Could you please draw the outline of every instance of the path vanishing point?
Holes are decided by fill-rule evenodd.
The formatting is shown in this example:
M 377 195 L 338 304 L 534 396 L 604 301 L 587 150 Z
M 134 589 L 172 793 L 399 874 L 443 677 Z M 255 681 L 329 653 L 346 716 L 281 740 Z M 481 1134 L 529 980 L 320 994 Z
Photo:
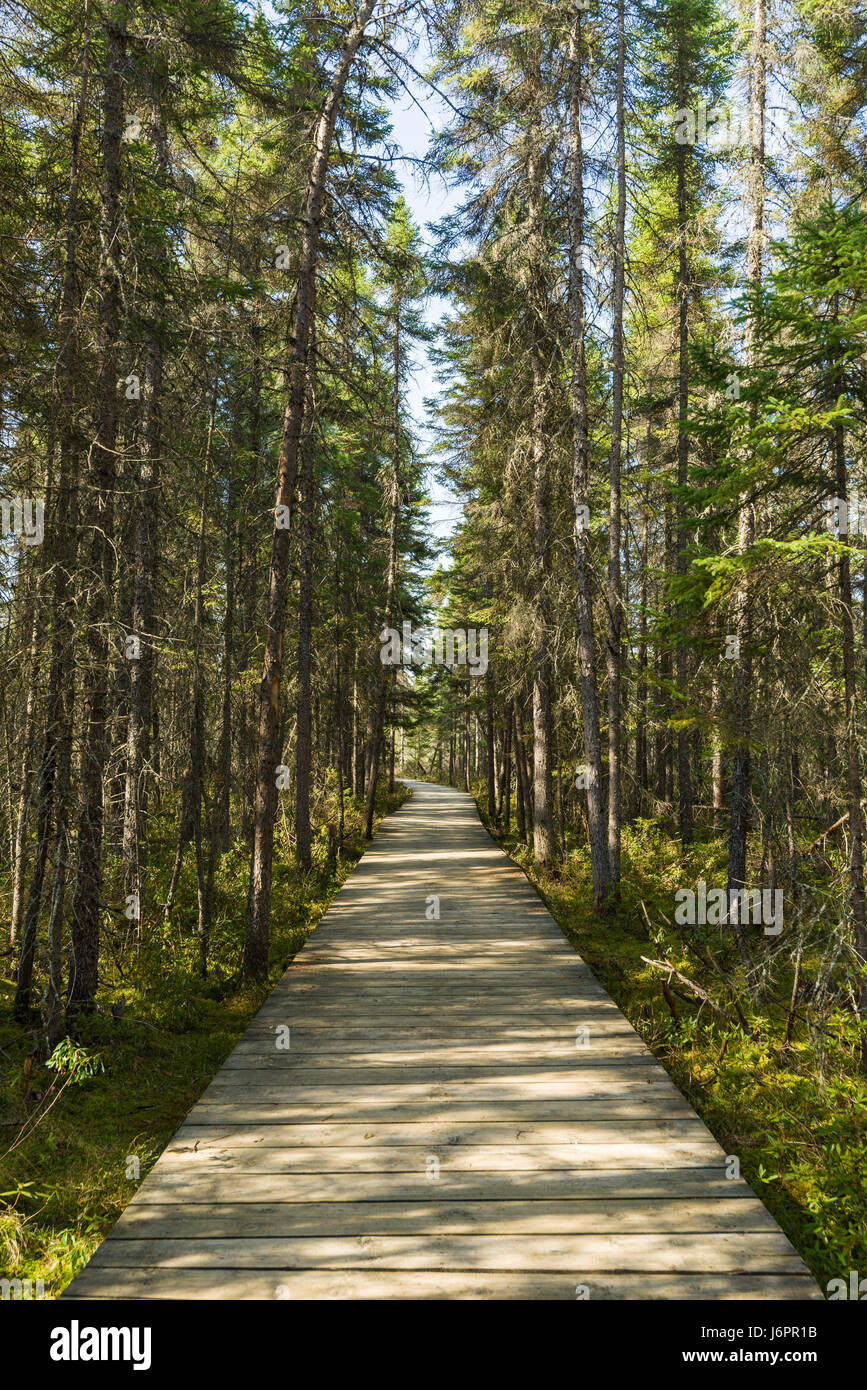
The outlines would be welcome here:
M 812 1276 L 768 1211 L 743 1180 L 727 1178 L 723 1150 L 555 924 L 527 878 L 489 838 L 467 793 L 412 781 L 412 798 L 383 822 L 371 846 L 105 1240 L 62 1297 L 76 1299 L 720 1299 L 821 1299 Z

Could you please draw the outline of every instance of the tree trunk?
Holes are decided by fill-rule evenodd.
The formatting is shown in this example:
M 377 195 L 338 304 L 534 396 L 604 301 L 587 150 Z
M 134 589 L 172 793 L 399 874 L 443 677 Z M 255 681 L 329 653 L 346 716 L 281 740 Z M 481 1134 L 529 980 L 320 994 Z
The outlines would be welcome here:
M 722 694 L 719 675 L 715 673 L 712 680 L 711 697 L 711 719 L 712 761 L 711 770 L 713 817 L 713 828 L 715 833 L 719 833 L 723 826 L 725 811 L 725 803 L 723 779 L 723 760 L 722 743 L 719 732 L 719 724 L 722 708 Z
M 528 267 L 532 376 L 531 427 L 533 470 L 533 534 L 535 569 L 535 605 L 532 702 L 533 724 L 533 845 L 536 862 L 547 866 L 556 856 L 553 808 L 551 729 L 551 663 L 549 649 L 549 580 L 551 564 L 551 491 L 549 449 L 547 434 L 547 386 L 544 346 L 546 298 L 544 294 L 544 228 L 542 212 L 544 170 L 539 146 L 542 138 L 540 55 L 534 54 L 528 73 L 532 88 L 530 155 L 528 162 Z
M 401 485 L 401 459 L 402 441 L 400 415 L 400 394 L 402 363 L 402 327 L 399 291 L 395 288 L 392 305 L 392 466 L 388 532 L 389 544 L 386 590 L 382 628 L 391 626 L 396 601 Z M 376 673 L 370 712 L 371 718 L 368 744 L 365 798 L 364 835 L 367 840 L 372 836 L 376 793 L 384 729 L 388 686 L 388 669 L 380 660 Z
M 90 76 L 90 0 L 86 0 L 80 93 L 70 133 L 70 170 L 65 232 L 64 274 L 58 311 L 57 410 L 59 422 L 59 464 L 55 485 L 47 501 L 48 528 L 43 557 L 46 575 L 50 575 L 53 624 L 45 720 L 45 733 L 37 788 L 36 835 L 30 880 L 21 931 L 14 1011 L 19 1022 L 28 1020 L 33 968 L 52 821 L 65 816 L 69 790 L 73 695 L 71 572 L 75 561 L 78 511 L 76 463 L 83 446 L 77 421 L 76 365 L 78 360 L 77 311 L 81 139 L 87 107 Z
M 752 633 L 752 600 L 748 578 L 744 576 L 739 585 L 735 602 L 735 633 L 738 643 L 734 664 L 733 701 L 733 748 L 728 859 L 728 892 L 745 888 L 750 790 L 750 756 L 752 665 L 750 646 Z M 757 290 L 762 280 L 765 164 L 765 140 L 764 136 L 766 69 L 765 36 L 765 0 L 754 0 L 750 56 L 750 151 L 748 175 L 748 207 L 749 221 L 746 262 L 748 288 Z M 749 497 L 741 500 L 738 530 L 738 549 L 743 554 L 752 546 L 755 535 L 754 509 Z M 754 365 L 754 331 L 749 319 L 746 326 L 745 353 L 747 370 Z M 742 956 L 746 953 L 742 935 L 736 925 L 736 933 Z
M 623 320 L 625 273 L 626 172 L 625 137 L 625 29 L 624 0 L 617 0 L 617 75 L 616 79 L 617 135 L 617 203 L 614 257 L 612 367 L 612 427 L 609 476 L 610 496 L 607 602 L 608 632 L 606 665 L 608 682 L 608 747 L 609 753 L 608 844 L 610 887 L 619 896 L 621 845 L 621 655 L 622 633 L 621 558 L 621 474 L 624 367 Z
M 516 778 L 516 823 L 518 836 L 521 841 L 526 840 L 527 813 L 526 798 L 526 787 L 524 775 L 524 767 L 521 755 L 521 737 L 518 725 L 518 716 L 517 705 L 515 705 L 513 717 Z
M 217 809 L 215 804 L 211 806 L 209 842 L 210 848 L 208 868 L 205 867 L 202 828 L 202 810 L 205 799 L 205 696 L 202 655 L 206 553 L 207 507 L 211 484 L 212 460 L 219 385 L 215 382 L 211 400 L 204 465 L 197 551 L 193 644 L 194 658 L 190 754 L 189 794 L 196 859 L 198 920 L 197 929 L 200 946 L 201 974 L 206 973 L 210 927 L 213 873 L 213 857 L 215 852 L 217 831 L 215 820 Z
M 648 696 L 647 672 L 648 662 L 648 570 L 650 489 L 649 480 L 645 484 L 642 505 L 641 545 L 641 579 L 639 625 L 638 680 L 636 695 L 636 777 L 640 791 L 646 793 L 649 787 L 648 746 L 648 720 L 647 716 Z M 648 467 L 651 441 L 650 422 L 648 417 L 646 459 Z M 644 798 L 640 796 L 640 811 L 644 814 Z
M 486 761 L 488 814 L 492 824 L 496 825 L 498 818 L 495 769 L 496 755 L 494 725 L 494 710 L 492 685 L 489 674 L 486 673 Z
M 687 208 L 687 145 L 679 144 L 676 156 L 678 248 L 678 424 L 677 429 L 676 574 L 681 579 L 687 572 L 687 530 L 683 491 L 687 485 L 689 439 L 687 430 L 688 395 L 689 389 L 688 320 L 691 284 L 687 247 L 689 224 Z M 678 727 L 677 740 L 679 830 L 682 845 L 689 845 L 693 838 L 693 803 L 689 737 L 689 729 Z M 684 610 L 678 605 L 679 622 L 675 657 L 676 679 L 682 714 L 688 703 L 688 655 L 683 633 Z M 686 102 L 685 45 L 681 29 L 678 83 L 678 107 L 683 108 Z
M 27 691 L 22 742 L 23 747 L 20 766 L 21 783 L 19 792 L 13 844 L 13 878 L 9 945 L 14 948 L 20 931 L 24 908 L 24 890 L 34 755 L 36 702 L 38 686 L 38 660 L 40 633 L 40 593 L 42 576 L 35 576 L 29 609 L 30 629 L 29 654 L 27 673 Z
M 313 437 L 315 418 L 314 374 L 315 370 L 315 329 L 312 329 L 306 393 L 307 403 L 301 454 L 299 524 L 299 586 L 298 611 L 296 774 L 296 844 L 299 868 L 306 871 L 311 867 L 310 785 L 312 760 L 311 687 L 313 570 L 313 529 L 315 502 L 315 479 Z
M 503 737 L 504 743 L 504 773 L 503 777 L 504 791 L 504 828 L 506 833 L 510 833 L 511 823 L 512 762 L 512 739 L 513 711 L 512 703 L 510 701 L 506 708 L 504 719 Z
M 288 394 L 282 429 L 268 588 L 264 664 L 260 698 L 255 812 L 243 964 L 245 974 L 262 978 L 267 970 L 270 933 L 270 905 L 276 793 L 282 653 L 289 557 L 289 529 L 282 524 L 293 508 L 303 411 L 314 291 L 319 255 L 323 198 L 334 129 L 347 78 L 377 0 L 364 0 L 345 39 L 315 131 L 308 175 L 305 211 L 297 280 Z
M 847 780 L 850 840 L 850 877 L 852 901 L 854 944 L 861 968 L 858 1004 L 858 1012 L 861 1025 L 860 1053 L 862 1070 L 867 1071 L 867 951 L 867 916 L 865 904 L 862 798 L 862 783 L 857 722 L 857 688 L 850 563 L 848 548 L 842 546 L 840 552 L 838 573 L 841 614 L 846 725 Z M 834 432 L 834 448 L 836 495 L 844 503 L 849 498 L 844 430 L 839 425 Z
M 129 661 L 129 713 L 127 739 L 122 858 L 126 887 L 140 893 L 140 870 L 147 843 L 148 771 L 152 717 L 154 656 L 153 639 L 162 423 L 161 408 L 163 369 L 164 296 L 161 285 L 154 287 L 150 310 L 153 320 L 146 345 L 141 397 L 140 455 L 135 493 L 135 564 L 132 629 L 139 642 L 140 656 Z M 158 179 L 161 187 L 165 185 L 168 163 L 166 127 L 161 111 L 154 111 L 153 130 L 158 159 Z M 165 254 L 161 247 L 160 268 L 165 271 Z
M 118 8 L 107 22 L 103 111 L 102 162 L 100 185 L 100 247 L 97 370 L 97 413 L 91 455 L 87 595 L 86 677 L 82 726 L 81 791 L 71 929 L 72 952 L 67 1003 L 68 1020 L 93 1010 L 98 982 L 102 880 L 103 796 L 108 708 L 109 648 L 107 636 L 113 568 L 113 534 L 118 402 L 117 396 L 120 299 L 120 207 L 123 124 L 123 68 L 126 45 L 123 10 Z
M 589 534 L 589 438 L 585 337 L 585 303 L 583 261 L 584 215 L 584 168 L 580 119 L 583 94 L 583 54 L 582 11 L 576 8 L 570 35 L 569 111 L 570 161 L 569 305 L 570 309 L 572 440 L 573 452 L 572 483 L 576 565 L 576 600 L 585 764 L 587 779 L 588 820 L 594 905 L 600 908 L 610 885 L 610 865 L 602 793 L 602 761 L 591 586 L 591 564 Z
M 235 491 L 230 470 L 227 486 L 227 504 L 225 546 L 225 586 L 226 594 L 223 627 L 223 658 L 220 733 L 214 812 L 216 818 L 218 847 L 225 853 L 229 850 L 231 838 L 232 714 L 232 692 L 235 652 L 236 560 L 236 530 L 240 532 L 240 525 L 235 523 Z

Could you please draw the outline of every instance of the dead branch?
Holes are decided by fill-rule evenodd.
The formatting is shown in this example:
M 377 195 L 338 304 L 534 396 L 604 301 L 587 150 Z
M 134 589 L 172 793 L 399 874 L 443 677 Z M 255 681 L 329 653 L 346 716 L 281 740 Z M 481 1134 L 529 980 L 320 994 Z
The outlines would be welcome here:
M 849 819 L 850 812 L 848 810 L 844 815 L 827 828 L 803 851 L 803 855 L 807 855 L 813 852 L 821 843 L 823 848 L 826 840 L 829 835 L 844 825 Z M 861 800 L 861 807 L 867 805 L 867 800 Z
M 704 1002 L 708 1004 L 715 1013 L 731 1026 L 744 1027 L 735 1018 L 721 1007 L 701 986 L 684 975 L 668 960 L 659 961 L 648 958 L 642 955 L 641 959 L 653 968 L 668 975 L 669 980 L 673 977 Z M 748 1034 L 750 1030 L 744 1029 Z

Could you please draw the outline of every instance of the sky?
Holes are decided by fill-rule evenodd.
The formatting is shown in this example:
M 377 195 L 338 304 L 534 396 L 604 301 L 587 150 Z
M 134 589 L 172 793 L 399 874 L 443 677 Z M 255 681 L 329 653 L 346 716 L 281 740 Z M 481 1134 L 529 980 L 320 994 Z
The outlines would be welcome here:
M 447 110 L 443 102 L 422 82 L 410 77 L 409 92 L 403 90 L 390 104 L 395 138 L 403 154 L 421 159 L 426 154 L 432 129 L 444 122 Z M 428 228 L 457 206 L 458 196 L 439 175 L 431 174 L 426 182 L 410 163 L 398 160 L 395 171 L 414 219 L 429 249 L 432 239 Z M 426 398 L 437 398 L 438 384 L 426 345 L 420 343 L 414 350 L 415 366 L 407 389 L 407 413 L 420 444 L 424 447 L 432 442 L 434 436 L 424 404 Z M 432 476 L 432 468 L 428 477 L 429 514 L 432 533 L 441 541 L 448 538 L 460 514 L 460 502 Z M 433 296 L 424 307 L 427 324 L 435 325 L 447 308 L 447 301 Z M 414 65 L 422 71 L 429 58 L 421 49 L 414 59 Z

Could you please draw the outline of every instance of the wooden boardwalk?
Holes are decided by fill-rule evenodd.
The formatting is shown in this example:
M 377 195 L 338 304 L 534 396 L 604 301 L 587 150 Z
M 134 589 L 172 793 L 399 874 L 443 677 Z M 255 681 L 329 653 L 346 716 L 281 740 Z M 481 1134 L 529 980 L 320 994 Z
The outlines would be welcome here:
M 468 794 L 412 782 L 414 796 L 387 820 L 315 931 L 65 1298 L 276 1299 L 285 1298 L 820 1299 L 817 1285 L 769 1213 L 743 1181 L 727 1179 L 721 1148 L 585 965 L 569 946 L 528 881 L 487 836 Z

